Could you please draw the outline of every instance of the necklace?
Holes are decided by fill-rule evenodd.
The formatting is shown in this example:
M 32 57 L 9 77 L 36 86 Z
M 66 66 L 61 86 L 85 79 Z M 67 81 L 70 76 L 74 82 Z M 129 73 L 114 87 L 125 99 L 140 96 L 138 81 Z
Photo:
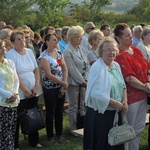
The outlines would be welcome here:
M 133 49 L 130 47 L 126 49 L 122 48 L 122 47 L 119 48 L 132 55 L 134 54 L 134 53 Z
M 125 51 L 132 55 L 134 54 L 134 50 L 133 52 L 132 48 L 128 47 L 130 48 L 126 50 Z

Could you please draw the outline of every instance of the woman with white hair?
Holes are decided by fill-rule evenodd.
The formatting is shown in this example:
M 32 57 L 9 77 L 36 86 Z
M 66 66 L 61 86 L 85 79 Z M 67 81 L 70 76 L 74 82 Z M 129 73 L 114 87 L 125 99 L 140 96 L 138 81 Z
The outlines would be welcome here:
M 127 99 L 126 86 L 123 78 L 119 64 L 116 62 L 114 60 L 119 52 L 119 50 L 117 46 L 117 44 L 114 40 L 114 39 L 109 38 L 105 38 L 101 43 L 98 48 L 99 58 L 92 66 L 89 73 L 85 99 L 87 108 L 86 111 L 84 130 L 84 144 L 83 149 L 86 150 L 124 150 L 124 146 L 123 144 L 116 146 L 110 146 L 108 143 L 108 134 L 109 130 L 113 127 L 113 122 L 116 111 L 118 112 L 119 118 L 119 126 L 120 124 L 121 126 L 122 122 L 121 112 L 126 113 L 128 108 L 127 101 Z
M 14 47 L 10 40 L 10 37 L 13 31 L 10 29 L 7 28 L 5 29 L 0 30 L 0 39 L 3 39 L 5 41 L 6 45 L 6 49 L 7 51 Z
M 141 35 L 142 40 L 137 46 L 137 48 L 139 48 L 143 55 L 150 64 L 150 27 L 145 27 L 142 32 Z
M 142 41 L 138 44 L 137 48 L 139 48 L 146 60 L 150 63 L 150 26 L 146 26 L 143 30 L 141 34 Z M 150 125 L 149 123 L 148 138 L 148 143 L 150 149 Z M 149 112 L 150 114 L 150 111 Z M 149 119 L 150 121 L 150 118 Z
M 138 26 L 133 27 L 132 32 L 133 30 L 133 46 L 137 47 L 137 46 L 141 40 L 141 34 L 142 30 L 143 30 L 141 25 L 136 25 Z
M 77 121 L 77 114 L 78 98 L 80 95 L 80 115 L 83 116 L 84 114 L 85 89 L 87 82 L 87 77 L 89 69 L 89 65 L 86 52 L 80 45 L 84 31 L 82 27 L 78 26 L 73 26 L 68 30 L 67 35 L 68 39 L 70 43 L 69 44 L 64 52 L 64 58 L 66 62 L 68 70 L 68 82 L 69 86 L 67 90 L 68 95 L 69 99 L 69 112 L 68 110 L 69 115 L 70 129 L 71 131 L 77 129 L 76 125 Z

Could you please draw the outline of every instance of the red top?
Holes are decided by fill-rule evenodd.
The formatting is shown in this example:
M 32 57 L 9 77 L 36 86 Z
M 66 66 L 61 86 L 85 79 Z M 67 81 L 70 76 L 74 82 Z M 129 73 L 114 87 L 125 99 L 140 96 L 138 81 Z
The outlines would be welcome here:
M 143 56 L 140 50 L 137 48 L 133 46 L 131 46 L 132 50 L 133 50 L 134 54 L 132 55 L 125 51 L 120 49 L 120 53 L 116 58 L 116 60 L 120 65 L 122 72 L 122 73 L 124 77 L 125 78 L 131 75 L 135 77 L 143 83 L 146 83 L 148 79 L 147 73 L 150 68 L 150 67 L 147 61 Z M 126 82 L 127 88 L 128 104 L 129 104 L 140 101 L 146 98 L 147 96 L 148 95 L 144 92 L 140 90 L 136 89 L 132 87 L 128 84 Z

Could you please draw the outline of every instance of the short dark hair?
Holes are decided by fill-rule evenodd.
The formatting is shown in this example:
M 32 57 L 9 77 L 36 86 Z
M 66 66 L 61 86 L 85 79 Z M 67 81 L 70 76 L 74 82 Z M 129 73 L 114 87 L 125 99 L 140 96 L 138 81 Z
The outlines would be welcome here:
M 144 23 L 139 24 L 143 27 L 141 28 L 143 28 L 147 25 Z
M 104 30 L 108 27 L 111 27 L 107 24 L 105 24 L 101 26 L 100 29 L 100 30 Z
M 115 40 L 118 42 L 116 37 L 122 37 L 123 33 L 123 32 L 126 28 L 130 28 L 129 27 L 126 23 L 120 23 L 118 24 L 117 24 L 114 28 L 113 32 L 115 37 Z
M 11 35 L 10 37 L 10 41 L 13 42 L 14 42 L 17 35 L 20 34 L 24 37 L 24 32 L 19 30 L 15 30 Z
M 35 32 L 34 35 L 34 39 L 42 40 L 41 39 L 41 38 L 40 34 Z
M 40 31 L 40 35 L 43 39 L 45 31 L 45 27 L 43 27 Z
M 44 31 L 44 35 L 46 35 L 50 33 L 56 33 L 55 32 L 55 27 L 51 26 L 47 26 L 49 27 L 46 27 Z M 50 31 L 51 31 L 52 32 L 50 32 Z
M 42 46 L 42 52 L 47 49 L 47 46 L 46 41 L 49 41 L 52 35 L 56 36 L 57 39 L 57 37 L 56 33 L 51 33 L 53 34 L 49 33 L 44 37 L 44 42 Z

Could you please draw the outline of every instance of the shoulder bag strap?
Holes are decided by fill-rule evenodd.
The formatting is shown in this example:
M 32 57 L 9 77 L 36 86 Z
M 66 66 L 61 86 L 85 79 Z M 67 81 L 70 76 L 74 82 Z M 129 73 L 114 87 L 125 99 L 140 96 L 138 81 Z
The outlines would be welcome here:
M 118 126 L 118 112 L 116 110 L 113 123 L 113 126 Z
M 128 122 L 126 114 L 122 113 L 122 118 L 123 124 L 128 124 Z

